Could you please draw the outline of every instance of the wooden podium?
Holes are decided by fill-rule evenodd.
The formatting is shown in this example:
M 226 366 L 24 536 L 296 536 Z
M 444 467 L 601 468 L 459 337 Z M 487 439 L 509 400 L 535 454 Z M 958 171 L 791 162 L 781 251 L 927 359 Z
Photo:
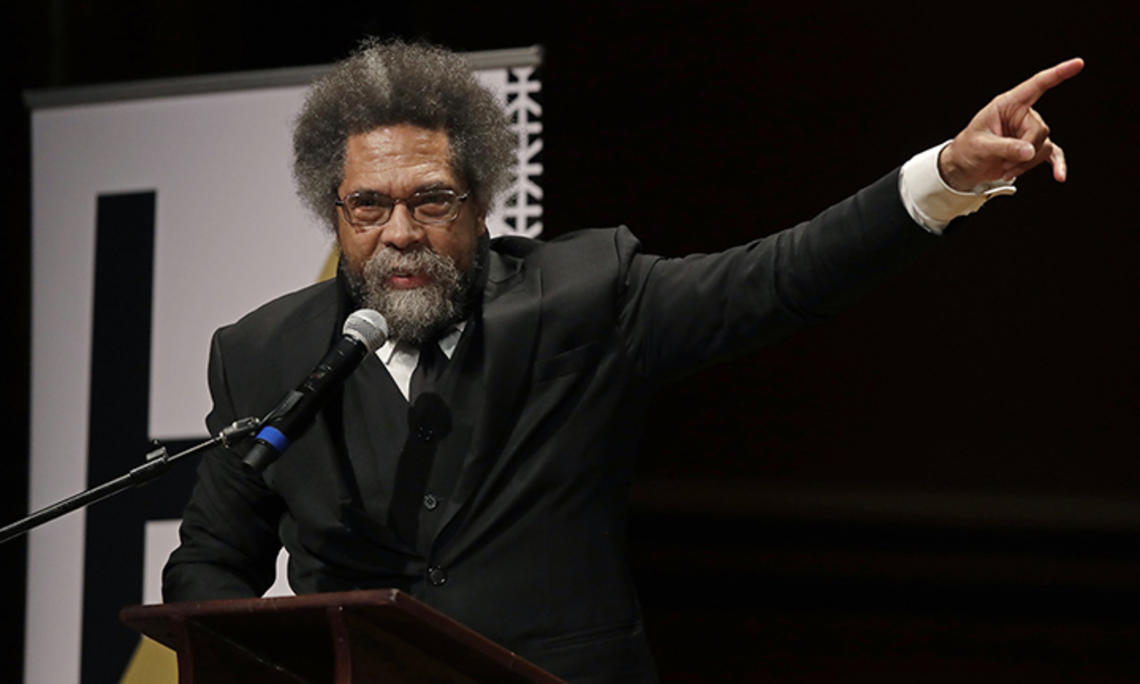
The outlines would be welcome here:
M 452 682 L 553 683 L 563 681 L 430 607 L 395 589 L 258 599 L 220 600 L 126 607 L 119 613 L 123 623 L 177 651 L 179 684 L 211 684 L 241 681 L 245 684 L 365 684 L 395 682 Z

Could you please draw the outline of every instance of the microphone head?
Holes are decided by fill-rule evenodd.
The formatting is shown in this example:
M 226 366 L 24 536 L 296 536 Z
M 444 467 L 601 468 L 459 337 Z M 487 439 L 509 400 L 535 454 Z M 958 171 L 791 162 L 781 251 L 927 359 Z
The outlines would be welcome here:
M 365 345 L 369 354 L 373 353 L 386 342 L 388 335 L 388 328 L 385 318 L 378 312 L 371 309 L 361 309 L 354 312 L 346 319 L 343 329 L 343 334 L 358 340 Z

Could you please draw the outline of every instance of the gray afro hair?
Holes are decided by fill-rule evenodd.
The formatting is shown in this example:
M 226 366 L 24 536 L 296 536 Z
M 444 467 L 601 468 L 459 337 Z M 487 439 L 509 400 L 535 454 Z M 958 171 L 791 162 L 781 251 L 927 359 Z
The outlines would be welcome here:
M 467 185 L 480 209 L 486 211 L 495 197 L 510 181 L 510 168 L 515 158 L 515 135 L 511 132 L 506 115 L 491 93 L 478 83 L 463 57 L 433 45 L 368 39 L 349 57 L 312 85 L 295 124 L 293 140 L 294 160 L 293 171 L 299 195 L 308 208 L 335 230 L 335 193 L 343 179 L 347 138 L 384 126 L 406 124 L 447 132 L 453 170 Z

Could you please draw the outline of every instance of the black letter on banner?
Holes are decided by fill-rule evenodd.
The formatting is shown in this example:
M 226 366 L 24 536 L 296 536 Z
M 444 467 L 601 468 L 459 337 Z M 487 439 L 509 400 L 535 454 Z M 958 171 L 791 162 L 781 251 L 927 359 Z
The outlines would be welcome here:
M 99 196 L 97 206 L 94 290 L 89 408 L 88 486 L 94 486 L 118 476 L 141 463 L 150 448 L 148 433 L 156 195 L 155 191 Z M 87 508 L 83 594 L 82 679 L 86 683 L 119 681 L 140 637 L 117 621 L 120 608 L 142 601 L 144 526 L 149 518 L 179 518 L 192 485 L 194 468 L 181 467 L 140 489 L 133 489 Z M 180 445 L 168 443 L 173 453 Z

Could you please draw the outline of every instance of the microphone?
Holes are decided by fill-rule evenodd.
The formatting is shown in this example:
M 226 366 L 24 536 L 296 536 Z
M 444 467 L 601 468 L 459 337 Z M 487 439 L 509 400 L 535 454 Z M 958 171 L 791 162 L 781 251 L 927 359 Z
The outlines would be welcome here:
M 263 426 L 256 436 L 254 444 L 242 461 L 256 472 L 261 473 L 288 448 L 291 442 L 305 432 L 317 412 L 328 399 L 330 393 L 344 381 L 366 356 L 384 344 L 388 335 L 387 323 L 381 314 L 371 309 L 360 309 L 351 314 L 345 322 L 342 335 L 299 387 L 289 392 L 284 398 L 262 421 Z

